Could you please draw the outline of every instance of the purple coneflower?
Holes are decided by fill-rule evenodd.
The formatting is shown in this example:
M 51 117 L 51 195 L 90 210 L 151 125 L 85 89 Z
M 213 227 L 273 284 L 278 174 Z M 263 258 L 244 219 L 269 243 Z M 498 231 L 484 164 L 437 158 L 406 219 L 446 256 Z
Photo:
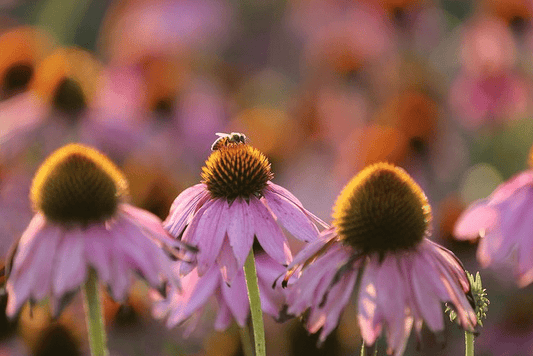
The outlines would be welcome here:
M 49 297 L 54 314 L 58 315 L 70 295 L 85 283 L 94 270 L 99 280 L 108 286 L 113 298 L 121 302 L 126 297 L 131 281 L 131 272 L 137 273 L 152 287 L 162 289 L 166 283 L 177 284 L 178 280 L 173 276 L 170 259 L 161 248 L 182 247 L 181 243 L 170 238 L 162 227 L 160 220 L 152 214 L 123 202 L 127 191 L 127 182 L 117 167 L 105 156 L 92 148 L 76 144 L 70 144 L 54 152 L 41 166 L 34 177 L 30 195 L 36 214 L 18 242 L 9 262 L 9 273 L 6 286 L 8 294 L 7 316 L 14 317 L 26 301 L 35 302 Z
M 222 331 L 228 328 L 234 319 L 242 329 L 246 326 L 250 311 L 245 278 L 242 268 L 236 275 L 231 285 L 227 284 L 223 279 L 217 266 L 212 266 L 202 277 L 198 276 L 197 269 L 195 269 L 181 280 L 184 293 L 179 293 L 175 290 L 171 291 L 166 299 L 157 302 L 153 313 L 158 317 L 163 317 L 168 314 L 167 324 L 170 328 L 190 320 L 186 333 L 189 334 L 196 326 L 206 304 L 213 295 L 218 303 L 218 312 L 214 325 L 216 330 Z M 283 312 L 280 312 L 285 304 L 284 291 L 280 288 L 272 289 L 272 284 L 279 275 L 284 272 L 285 268 L 265 254 L 258 254 L 255 260 L 261 299 L 262 311 L 278 319 L 283 319 Z
M 364 342 L 368 346 L 373 345 L 384 329 L 388 344 L 388 354 L 402 355 L 413 324 L 419 333 L 424 322 L 434 332 L 444 330 L 442 302 L 450 302 L 457 314 L 460 325 L 471 332 L 477 323 L 475 311 L 469 303 L 470 285 L 463 266 L 453 253 L 427 239 L 430 230 L 431 210 L 426 197 L 421 189 L 404 170 L 386 163 L 377 163 L 366 168 L 353 178 L 340 194 L 334 208 L 332 227 L 322 232 L 319 238 L 309 244 L 290 264 L 284 283 L 296 272 L 301 270 L 301 276 L 290 288 L 288 299 L 288 314 L 299 315 L 309 309 L 306 326 L 311 333 L 322 329 L 319 341 L 323 341 L 336 326 L 343 309 L 349 301 L 355 287 L 357 296 L 358 320 Z
M 242 269 L 253 244 L 255 236 L 264 251 L 280 264 L 287 265 L 291 262 L 292 256 L 285 236 L 277 221 L 290 233 L 302 241 L 313 241 L 318 235 L 318 230 L 313 222 L 321 221 L 303 208 L 299 200 L 287 190 L 271 182 L 273 176 L 268 159 L 258 150 L 245 143 L 244 134 L 234 134 L 220 137 L 214 146 L 213 151 L 207 160 L 202 173 L 203 182 L 183 191 L 174 201 L 164 225 L 170 234 L 199 249 L 193 264 L 183 263 L 179 273 L 186 274 L 197 265 L 198 275 L 202 276 L 217 262 L 226 281 L 231 283 L 238 270 Z
M 517 281 L 520 287 L 524 287 L 533 282 L 533 259 L 531 253 L 533 249 L 533 241 L 531 234 L 533 230 L 530 224 L 533 213 L 533 170 L 527 170 L 515 176 L 508 181 L 502 184 L 487 198 L 476 201 L 460 216 L 455 226 L 454 235 L 461 240 L 474 240 L 481 236 L 478 248 L 477 257 L 482 266 L 486 267 L 492 264 L 502 264 L 509 263 L 514 267 Z M 530 166 L 533 161 L 530 157 Z

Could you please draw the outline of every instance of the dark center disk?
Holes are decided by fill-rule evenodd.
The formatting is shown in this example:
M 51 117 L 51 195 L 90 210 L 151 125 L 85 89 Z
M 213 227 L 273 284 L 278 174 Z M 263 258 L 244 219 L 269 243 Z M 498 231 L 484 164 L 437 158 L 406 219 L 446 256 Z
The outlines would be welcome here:
M 12 96 L 25 90 L 27 87 L 33 75 L 34 70 L 32 65 L 28 63 L 19 63 L 8 69 L 4 76 L 2 83 L 2 87 L 1 91 L 2 95 L 2 98 L 8 98 Z
M 40 204 L 37 208 L 42 211 L 47 218 L 52 221 L 67 224 L 80 224 L 85 225 L 91 222 L 97 222 L 104 221 L 115 213 L 118 203 L 117 188 L 113 179 L 102 169 L 89 158 L 80 154 L 72 154 L 59 163 L 50 173 L 44 182 L 40 193 L 41 197 Z
M 273 177 L 268 159 L 258 150 L 244 143 L 229 143 L 212 152 L 207 160 L 202 172 L 203 183 L 205 183 L 213 198 L 226 198 L 229 202 L 238 197 L 248 198 L 253 195 L 260 196 L 267 183 Z
M 75 80 L 68 78 L 64 78 L 58 85 L 53 97 L 53 104 L 55 108 L 65 113 L 70 115 L 75 116 L 87 107 L 85 96 L 81 87 Z
M 415 247 L 425 236 L 431 217 L 431 213 L 425 197 L 422 192 L 413 187 L 413 183 L 402 180 L 394 170 L 376 170 L 367 177 L 348 194 L 342 194 L 337 203 L 334 222 L 340 237 L 348 244 L 366 253 L 377 252 L 382 256 L 389 251 L 405 250 Z

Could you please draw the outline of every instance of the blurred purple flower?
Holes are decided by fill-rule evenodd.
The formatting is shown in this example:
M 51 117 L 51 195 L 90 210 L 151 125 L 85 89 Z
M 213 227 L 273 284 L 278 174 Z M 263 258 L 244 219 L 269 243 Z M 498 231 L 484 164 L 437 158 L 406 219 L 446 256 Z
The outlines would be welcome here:
M 230 282 L 243 266 L 256 237 L 263 250 L 278 263 L 286 265 L 293 259 L 286 237 L 277 222 L 281 224 L 289 233 L 303 241 L 312 241 L 318 234 L 318 230 L 314 224 L 318 219 L 302 207 L 300 201 L 285 189 L 271 182 L 272 176 L 268 159 L 258 150 L 243 142 L 230 142 L 224 137 L 220 147 L 214 150 L 207 160 L 202 173 L 203 182 L 185 190 L 174 201 L 164 225 L 171 235 L 199 249 L 193 264 L 182 264 L 180 272 L 187 275 L 197 263 L 198 273 L 201 277 L 217 262 L 226 281 Z
M 533 215 L 533 171 L 529 170 L 519 174 L 497 187 L 495 191 L 487 198 L 476 201 L 469 206 L 459 218 L 455 226 L 454 235 L 461 240 L 475 240 L 480 236 L 477 257 L 483 267 L 505 263 L 512 265 L 515 271 L 515 277 L 519 286 L 524 287 L 533 282 L 533 260 L 532 256 L 533 244 L 531 233 L 530 219 Z
M 451 302 L 459 316 L 460 325 L 471 332 L 477 323 L 476 315 L 467 298 L 470 291 L 470 285 L 463 267 L 453 253 L 427 239 L 431 217 L 430 207 L 423 192 L 403 170 L 388 164 L 380 163 L 368 167 L 356 176 L 341 193 L 334 209 L 334 227 L 323 231 L 318 239 L 312 242 L 298 254 L 288 268 L 284 283 L 295 273 L 301 272 L 299 279 L 289 286 L 288 314 L 299 315 L 310 309 L 306 324 L 308 330 L 314 333 L 322 329 L 319 340 L 324 341 L 337 325 L 342 311 L 349 301 L 358 279 L 357 301 L 358 321 L 365 344 L 371 347 L 385 329 L 389 354 L 402 355 L 413 324 L 419 335 L 424 321 L 432 332 L 444 331 L 442 302 Z
M 89 147 L 73 144 L 54 152 L 43 164 L 35 176 L 31 192 L 32 202 L 37 212 L 17 243 L 8 263 L 9 270 L 6 287 L 8 294 L 7 316 L 14 317 L 26 301 L 36 302 L 50 296 L 53 313 L 58 315 L 71 295 L 85 282 L 90 268 L 94 269 L 102 282 L 108 285 L 113 298 L 120 301 L 125 298 L 131 284 L 130 271 L 139 274 L 154 288 L 163 288 L 167 282 L 179 286 L 179 282 L 172 272 L 170 259 L 162 249 L 179 248 L 183 246 L 180 242 L 172 240 L 161 226 L 161 221 L 152 214 L 121 202 L 127 191 L 127 183 L 118 169 L 104 155 Z
M 212 266 L 204 275 L 200 277 L 196 268 L 181 280 L 183 288 L 183 294 L 173 289 L 165 300 L 159 298 L 154 307 L 154 313 L 156 317 L 161 318 L 168 314 L 167 324 L 170 328 L 181 324 L 188 320 L 192 321 L 185 332 L 189 334 L 195 328 L 204 308 L 210 297 L 215 296 L 218 304 L 218 311 L 215 323 L 215 330 L 224 331 L 234 319 L 241 328 L 247 325 L 247 321 L 250 311 L 245 279 L 243 270 L 238 271 L 231 285 L 225 282 L 216 266 Z M 284 272 L 285 268 L 265 254 L 260 254 L 255 257 L 262 308 L 264 312 L 278 319 L 284 316 L 279 314 L 285 304 L 284 292 L 280 287 L 273 289 L 272 285 L 276 278 Z M 230 247 L 226 245 L 222 248 L 229 249 Z

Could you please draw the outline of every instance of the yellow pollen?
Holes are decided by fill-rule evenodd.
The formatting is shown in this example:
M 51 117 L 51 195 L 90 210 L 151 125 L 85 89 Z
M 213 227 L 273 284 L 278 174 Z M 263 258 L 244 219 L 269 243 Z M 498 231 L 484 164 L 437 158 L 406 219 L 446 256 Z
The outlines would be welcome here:
M 50 155 L 39 168 L 33 180 L 30 195 L 34 209 L 43 213 L 51 221 L 68 224 L 80 224 L 85 225 L 91 222 L 103 221 L 111 217 L 115 212 L 120 198 L 126 195 L 128 190 L 127 182 L 120 170 L 104 155 L 95 149 L 79 144 L 70 144 L 57 150 Z
M 381 255 L 389 251 L 403 250 L 415 247 L 428 233 L 431 217 L 431 208 L 423 191 L 403 169 L 387 163 L 378 163 L 367 167 L 354 177 L 342 191 L 337 199 L 333 213 L 333 224 L 336 228 L 340 238 L 346 243 L 366 253 L 377 252 Z
M 202 170 L 203 183 L 207 185 L 207 188 L 213 197 L 217 198 L 221 197 L 231 201 L 238 197 L 248 198 L 253 195 L 260 196 L 267 184 L 273 177 L 268 159 L 258 150 L 244 143 L 226 143 L 212 152 Z

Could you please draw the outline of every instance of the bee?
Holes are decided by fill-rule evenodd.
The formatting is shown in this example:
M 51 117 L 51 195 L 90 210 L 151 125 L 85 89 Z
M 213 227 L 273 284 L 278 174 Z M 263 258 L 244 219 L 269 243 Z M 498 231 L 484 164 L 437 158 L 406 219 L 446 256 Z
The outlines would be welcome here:
M 230 134 L 222 133 L 217 133 L 215 134 L 219 136 L 212 145 L 211 148 L 212 151 L 217 150 L 222 146 L 226 146 L 230 143 L 245 143 L 246 139 L 246 137 L 244 134 L 235 132 L 231 132 Z

